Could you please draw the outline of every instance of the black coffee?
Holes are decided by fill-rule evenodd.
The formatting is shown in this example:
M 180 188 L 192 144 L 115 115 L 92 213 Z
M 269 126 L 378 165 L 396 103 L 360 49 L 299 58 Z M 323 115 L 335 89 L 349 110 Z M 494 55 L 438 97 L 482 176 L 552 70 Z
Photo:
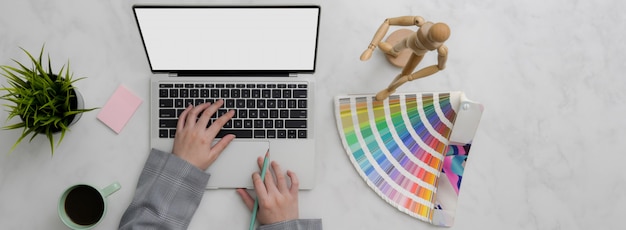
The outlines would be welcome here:
M 104 209 L 104 202 L 98 190 L 86 185 L 78 185 L 68 193 L 65 202 L 65 211 L 73 222 L 80 225 L 89 225 L 97 223 L 103 215 Z

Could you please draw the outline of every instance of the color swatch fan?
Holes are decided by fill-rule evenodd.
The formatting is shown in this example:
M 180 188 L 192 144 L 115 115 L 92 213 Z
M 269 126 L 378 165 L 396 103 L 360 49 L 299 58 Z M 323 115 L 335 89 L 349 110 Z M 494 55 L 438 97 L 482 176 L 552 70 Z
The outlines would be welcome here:
M 356 170 L 366 182 L 380 197 L 399 210 L 411 216 L 438 226 L 452 226 L 454 218 L 460 186 L 471 143 L 476 131 L 483 109 L 482 105 L 468 100 L 462 92 L 445 92 L 441 93 L 418 93 L 396 94 L 383 101 L 376 101 L 373 95 L 340 96 L 335 98 L 335 108 L 338 130 L 347 153 Z

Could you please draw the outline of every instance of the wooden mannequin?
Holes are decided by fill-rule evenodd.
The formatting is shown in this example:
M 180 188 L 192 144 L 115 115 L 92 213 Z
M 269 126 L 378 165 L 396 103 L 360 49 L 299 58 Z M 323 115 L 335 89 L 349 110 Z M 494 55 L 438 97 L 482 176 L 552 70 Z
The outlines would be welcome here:
M 384 100 L 400 86 L 406 82 L 432 75 L 445 68 L 445 64 L 447 60 L 448 49 L 443 43 L 449 38 L 450 30 L 446 24 L 428 22 L 419 16 L 402 16 L 404 17 L 390 18 L 386 19 L 377 31 L 368 47 L 359 58 L 363 61 L 368 60 L 377 46 L 384 52 L 391 63 L 395 65 L 403 68 L 402 72 L 397 76 L 387 88 L 379 92 L 376 96 L 376 100 Z M 421 69 L 413 73 L 413 71 L 423 58 L 426 52 L 436 50 L 438 53 L 438 63 Z M 416 25 L 420 28 L 415 32 L 405 29 L 396 31 L 391 34 L 385 43 L 381 41 L 391 25 L 406 26 Z M 403 37 L 405 38 L 393 45 L 389 44 Z

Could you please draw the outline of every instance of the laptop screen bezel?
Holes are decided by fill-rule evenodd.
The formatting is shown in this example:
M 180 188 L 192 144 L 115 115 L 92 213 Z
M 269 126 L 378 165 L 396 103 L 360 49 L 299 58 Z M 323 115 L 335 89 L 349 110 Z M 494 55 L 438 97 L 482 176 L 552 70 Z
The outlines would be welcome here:
M 319 40 L 319 32 L 321 9 L 320 5 L 133 5 L 132 9 L 142 42 L 144 49 L 150 68 L 153 73 L 173 73 L 182 76 L 226 75 L 227 76 L 231 75 L 236 76 L 242 75 L 251 76 L 284 75 L 288 75 L 291 73 L 314 73 L 316 69 L 317 59 L 317 52 Z M 146 8 L 171 9 L 178 9 L 211 8 L 269 8 L 267 9 L 276 8 L 308 8 L 317 9 L 317 20 L 314 55 L 313 60 L 313 65 L 312 69 L 277 70 L 178 70 L 174 69 L 162 70 L 155 70 L 151 62 L 142 32 L 137 15 L 136 9 L 144 9 Z

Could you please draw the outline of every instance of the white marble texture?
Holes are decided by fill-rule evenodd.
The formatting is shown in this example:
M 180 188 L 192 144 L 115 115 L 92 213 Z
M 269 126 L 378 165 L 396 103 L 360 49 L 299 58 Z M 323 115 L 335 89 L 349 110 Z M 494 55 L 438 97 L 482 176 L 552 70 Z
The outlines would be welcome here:
M 476 137 L 465 173 L 454 229 L 624 229 L 623 217 L 626 213 L 626 174 L 621 168 L 626 162 L 625 152 L 619 145 L 626 137 L 625 73 L 626 1 L 503 1 L 489 0 L 467 1 L 426 1 L 404 0 L 368 1 L 329 0 L 293 1 L 165 1 L 29 0 L 17 1 L 1 0 L 0 5 L 0 64 L 11 64 L 11 59 L 25 60 L 18 46 L 37 52 L 44 42 L 56 69 L 69 59 L 74 74 L 88 78 L 77 83 L 89 107 L 102 106 L 118 85 L 123 84 L 145 101 L 119 136 L 95 119 L 97 112 L 86 113 L 51 157 L 44 137 L 21 145 L 12 153 L 7 153 L 20 131 L 0 131 L 0 229 L 65 229 L 56 212 L 58 197 L 67 186 L 84 182 L 103 187 L 118 180 L 124 188 L 111 196 L 106 217 L 96 229 L 114 229 L 132 197 L 138 176 L 148 152 L 148 82 L 151 75 L 131 10 L 134 3 L 256 4 L 313 3 L 322 7 L 316 79 L 318 106 L 315 113 L 317 125 L 317 188 L 300 193 L 300 215 L 304 218 L 323 218 L 324 229 L 438 229 L 397 211 L 377 196 L 360 178 L 346 156 L 336 130 L 331 99 L 338 94 L 376 92 L 400 71 L 390 66 L 378 50 L 368 62 L 359 62 L 359 56 L 384 18 L 417 14 L 431 21 L 443 21 L 450 25 L 453 34 L 446 43 L 450 54 L 447 69 L 434 76 L 406 84 L 399 91 L 435 91 L 462 90 L 472 99 L 484 103 L 486 109 Z M 250 215 L 233 190 L 207 191 L 189 229 L 246 229 Z M 429 54 L 420 66 L 436 63 L 435 54 Z M 8 112 L 1 111 L 0 121 L 4 126 Z

